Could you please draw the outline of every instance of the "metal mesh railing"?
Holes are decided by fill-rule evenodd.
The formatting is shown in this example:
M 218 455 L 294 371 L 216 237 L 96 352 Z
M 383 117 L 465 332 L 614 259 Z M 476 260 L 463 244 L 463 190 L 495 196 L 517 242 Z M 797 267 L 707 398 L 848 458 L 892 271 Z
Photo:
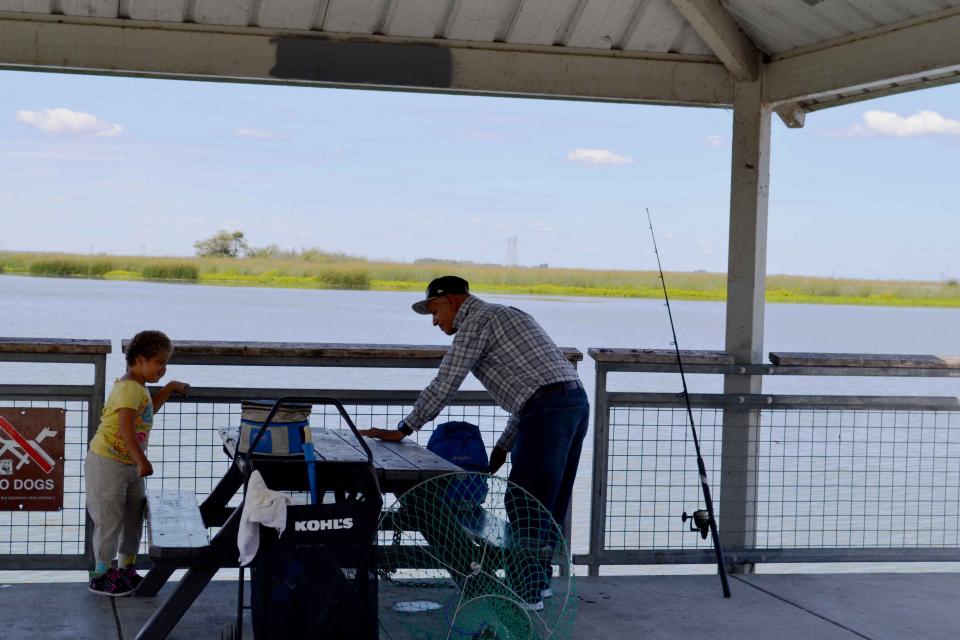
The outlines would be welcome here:
M 614 407 L 610 409 L 610 432 L 605 549 L 661 549 L 712 548 L 709 540 L 705 541 L 696 536 L 684 535 L 680 517 L 684 509 L 690 512 L 701 507 L 700 488 L 695 455 L 685 409 L 654 407 Z M 708 470 L 714 501 L 719 505 L 720 485 L 715 481 L 720 464 L 720 428 L 722 420 L 722 410 L 698 408 L 694 413 L 703 457 Z
M 960 412 L 911 410 L 838 409 L 763 410 L 757 490 L 757 547 L 786 548 L 892 548 L 959 547 L 960 539 Z
M 156 472 L 148 482 L 159 481 L 172 488 L 192 490 L 199 496 L 206 496 L 225 471 L 230 462 L 222 450 L 221 430 L 239 428 L 241 395 L 233 398 L 209 399 L 171 399 L 157 415 L 151 432 L 148 454 Z M 462 404 L 459 400 L 410 437 L 419 444 L 425 445 L 435 425 L 448 421 L 467 421 L 478 425 L 487 447 L 491 448 L 507 423 L 508 414 L 491 402 L 483 404 Z M 386 404 L 375 399 L 375 392 L 362 392 L 371 399 L 364 401 L 350 401 L 351 391 L 336 392 L 356 425 L 361 429 L 372 427 L 393 428 L 410 410 L 417 393 L 411 392 L 411 401 Z M 311 426 L 338 429 L 348 428 L 334 406 L 315 405 L 310 420 Z M 276 390 L 274 398 L 303 392 Z M 267 390 L 258 389 L 249 396 L 262 398 Z
M 749 488 L 754 497 L 753 549 L 840 550 L 837 560 L 854 560 L 858 549 L 959 549 L 960 540 L 960 411 L 894 407 L 863 404 L 859 406 L 826 406 L 823 398 L 792 397 L 790 403 L 776 402 L 776 408 L 758 408 L 758 439 Z M 712 543 L 686 531 L 679 512 L 703 507 L 686 409 L 611 403 L 609 411 L 609 438 L 604 551 L 709 549 Z M 724 407 L 696 405 L 694 414 L 721 531 L 724 527 L 721 474 L 721 430 Z M 676 553 L 661 557 L 677 559 Z
M 63 408 L 66 414 L 66 432 L 64 474 L 64 505 L 62 511 L 0 511 L 0 568 L 41 568 L 64 567 L 64 556 L 72 556 L 70 567 L 84 567 L 86 511 L 83 462 L 88 448 L 88 402 L 65 400 L 26 400 L 6 399 L 3 406 Z M 148 485 L 194 491 L 200 503 L 226 472 L 230 462 L 223 450 L 220 429 L 238 427 L 240 420 L 240 399 L 247 397 L 279 397 L 300 392 L 258 389 L 254 390 L 237 390 L 234 397 L 201 400 L 172 398 L 156 416 L 147 453 L 154 467 L 154 475 L 147 479 Z M 411 437 L 420 444 L 426 444 L 435 424 L 451 420 L 464 420 L 479 425 L 487 447 L 492 447 L 505 425 L 509 415 L 491 402 L 480 403 L 474 398 L 465 405 L 462 400 L 446 409 L 433 421 Z M 410 401 L 386 404 L 376 400 L 376 392 L 364 391 L 365 401 L 345 403 L 345 408 L 360 429 L 372 426 L 393 427 L 409 412 L 417 392 L 410 392 Z M 316 405 L 311 418 L 311 426 L 346 429 L 347 425 L 333 406 Z M 351 391 L 337 392 L 340 397 L 350 397 Z M 141 552 L 146 553 L 146 537 Z M 508 464 L 500 473 L 508 473 Z M 237 504 L 240 498 L 236 496 L 232 503 Z
M 239 431 L 242 398 L 248 397 L 263 398 L 269 396 L 276 398 L 286 395 L 305 395 L 302 391 L 262 389 L 239 391 L 231 398 L 206 396 L 204 389 L 197 389 L 192 392 L 193 398 L 170 400 L 156 416 L 150 439 L 148 454 L 156 472 L 147 481 L 149 485 L 195 492 L 199 503 L 207 496 L 226 471 L 231 462 L 223 450 L 222 430 Z M 376 392 L 339 391 L 315 393 L 309 395 L 333 395 L 341 399 L 348 414 L 359 429 L 372 427 L 391 428 L 407 415 L 417 394 L 411 391 L 408 404 L 401 401 L 386 403 L 376 399 Z M 478 425 L 488 449 L 493 446 L 506 424 L 509 415 L 490 401 L 480 405 L 476 399 L 471 399 L 472 404 L 462 404 L 463 399 L 448 407 L 433 421 L 410 437 L 424 446 L 436 425 L 448 421 L 467 421 Z M 310 426 L 334 429 L 348 429 L 347 425 L 334 406 L 316 404 L 310 418 Z M 230 503 L 238 505 L 241 497 L 237 494 Z M 364 396 L 364 400 L 350 400 L 356 394 Z M 506 464 L 499 474 L 506 474 L 510 468 Z

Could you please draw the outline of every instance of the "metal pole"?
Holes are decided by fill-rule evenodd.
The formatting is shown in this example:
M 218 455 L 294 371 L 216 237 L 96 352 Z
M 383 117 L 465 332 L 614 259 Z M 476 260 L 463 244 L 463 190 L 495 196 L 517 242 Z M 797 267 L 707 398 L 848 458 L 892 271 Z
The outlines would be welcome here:
M 602 363 L 597 363 L 595 373 L 594 436 L 593 450 L 590 535 L 588 575 L 594 577 L 599 576 L 600 557 L 605 545 L 606 517 L 606 503 L 608 484 L 609 418 L 609 411 L 606 393 L 606 366 Z
M 93 358 L 94 370 L 94 382 L 88 402 L 86 443 L 90 442 L 95 434 L 99 424 L 105 400 L 106 374 L 106 366 L 107 358 L 106 354 L 98 354 Z M 93 568 L 94 560 L 92 545 L 93 533 L 93 523 L 89 513 L 85 511 L 84 544 L 84 552 L 89 570 Z

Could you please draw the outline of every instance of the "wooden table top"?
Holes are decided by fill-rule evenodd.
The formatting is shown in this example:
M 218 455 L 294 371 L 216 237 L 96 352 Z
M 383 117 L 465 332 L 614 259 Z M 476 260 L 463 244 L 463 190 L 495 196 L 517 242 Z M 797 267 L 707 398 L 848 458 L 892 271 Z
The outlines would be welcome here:
M 367 437 L 366 442 L 372 451 L 374 466 L 380 480 L 391 481 L 416 482 L 447 473 L 461 471 L 460 467 L 440 457 L 409 439 L 405 439 L 399 442 L 385 442 Z M 332 429 L 317 427 L 310 427 L 317 461 L 342 462 L 364 462 L 367 456 L 349 429 Z M 229 427 L 220 430 L 221 437 L 230 455 L 235 452 L 239 433 L 239 427 Z M 274 456 L 262 456 L 267 459 Z

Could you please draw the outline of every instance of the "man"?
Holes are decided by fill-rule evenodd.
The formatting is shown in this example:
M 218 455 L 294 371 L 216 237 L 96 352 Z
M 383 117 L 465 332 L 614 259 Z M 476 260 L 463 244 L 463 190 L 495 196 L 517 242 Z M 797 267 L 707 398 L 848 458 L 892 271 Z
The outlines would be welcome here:
M 395 429 L 371 429 L 360 432 L 365 435 L 389 441 L 399 441 L 433 419 L 451 402 L 467 373 L 472 372 L 499 405 L 512 415 L 490 456 L 490 473 L 496 473 L 511 453 L 512 465 L 509 479 L 539 500 L 558 523 L 562 523 L 568 508 L 589 418 L 589 404 L 575 369 L 536 321 L 529 315 L 512 307 L 487 303 L 470 294 L 467 280 L 454 276 L 443 276 L 430 282 L 424 299 L 412 305 L 415 312 L 433 317 L 433 324 L 454 338 L 451 348 L 441 362 L 437 376 L 421 393 L 410 412 Z M 549 593 L 548 573 L 537 578 L 538 591 Z

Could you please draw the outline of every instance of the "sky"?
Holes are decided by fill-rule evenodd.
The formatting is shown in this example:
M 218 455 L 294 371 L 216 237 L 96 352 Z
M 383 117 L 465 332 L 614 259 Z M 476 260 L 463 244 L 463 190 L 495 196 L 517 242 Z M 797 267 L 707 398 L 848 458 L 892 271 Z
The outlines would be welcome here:
M 222 230 L 242 230 L 250 245 L 296 249 L 316 247 L 369 258 L 405 261 L 428 257 L 508 264 L 510 239 L 515 237 L 517 264 L 603 269 L 656 269 L 644 209 L 651 210 L 665 271 L 726 271 L 732 111 L 715 109 L 142 79 L 0 70 L 0 250 L 193 256 L 195 242 Z M 773 116 L 767 273 L 883 279 L 943 280 L 960 277 L 960 175 L 960 84 L 887 97 L 808 114 L 804 129 L 789 129 Z

